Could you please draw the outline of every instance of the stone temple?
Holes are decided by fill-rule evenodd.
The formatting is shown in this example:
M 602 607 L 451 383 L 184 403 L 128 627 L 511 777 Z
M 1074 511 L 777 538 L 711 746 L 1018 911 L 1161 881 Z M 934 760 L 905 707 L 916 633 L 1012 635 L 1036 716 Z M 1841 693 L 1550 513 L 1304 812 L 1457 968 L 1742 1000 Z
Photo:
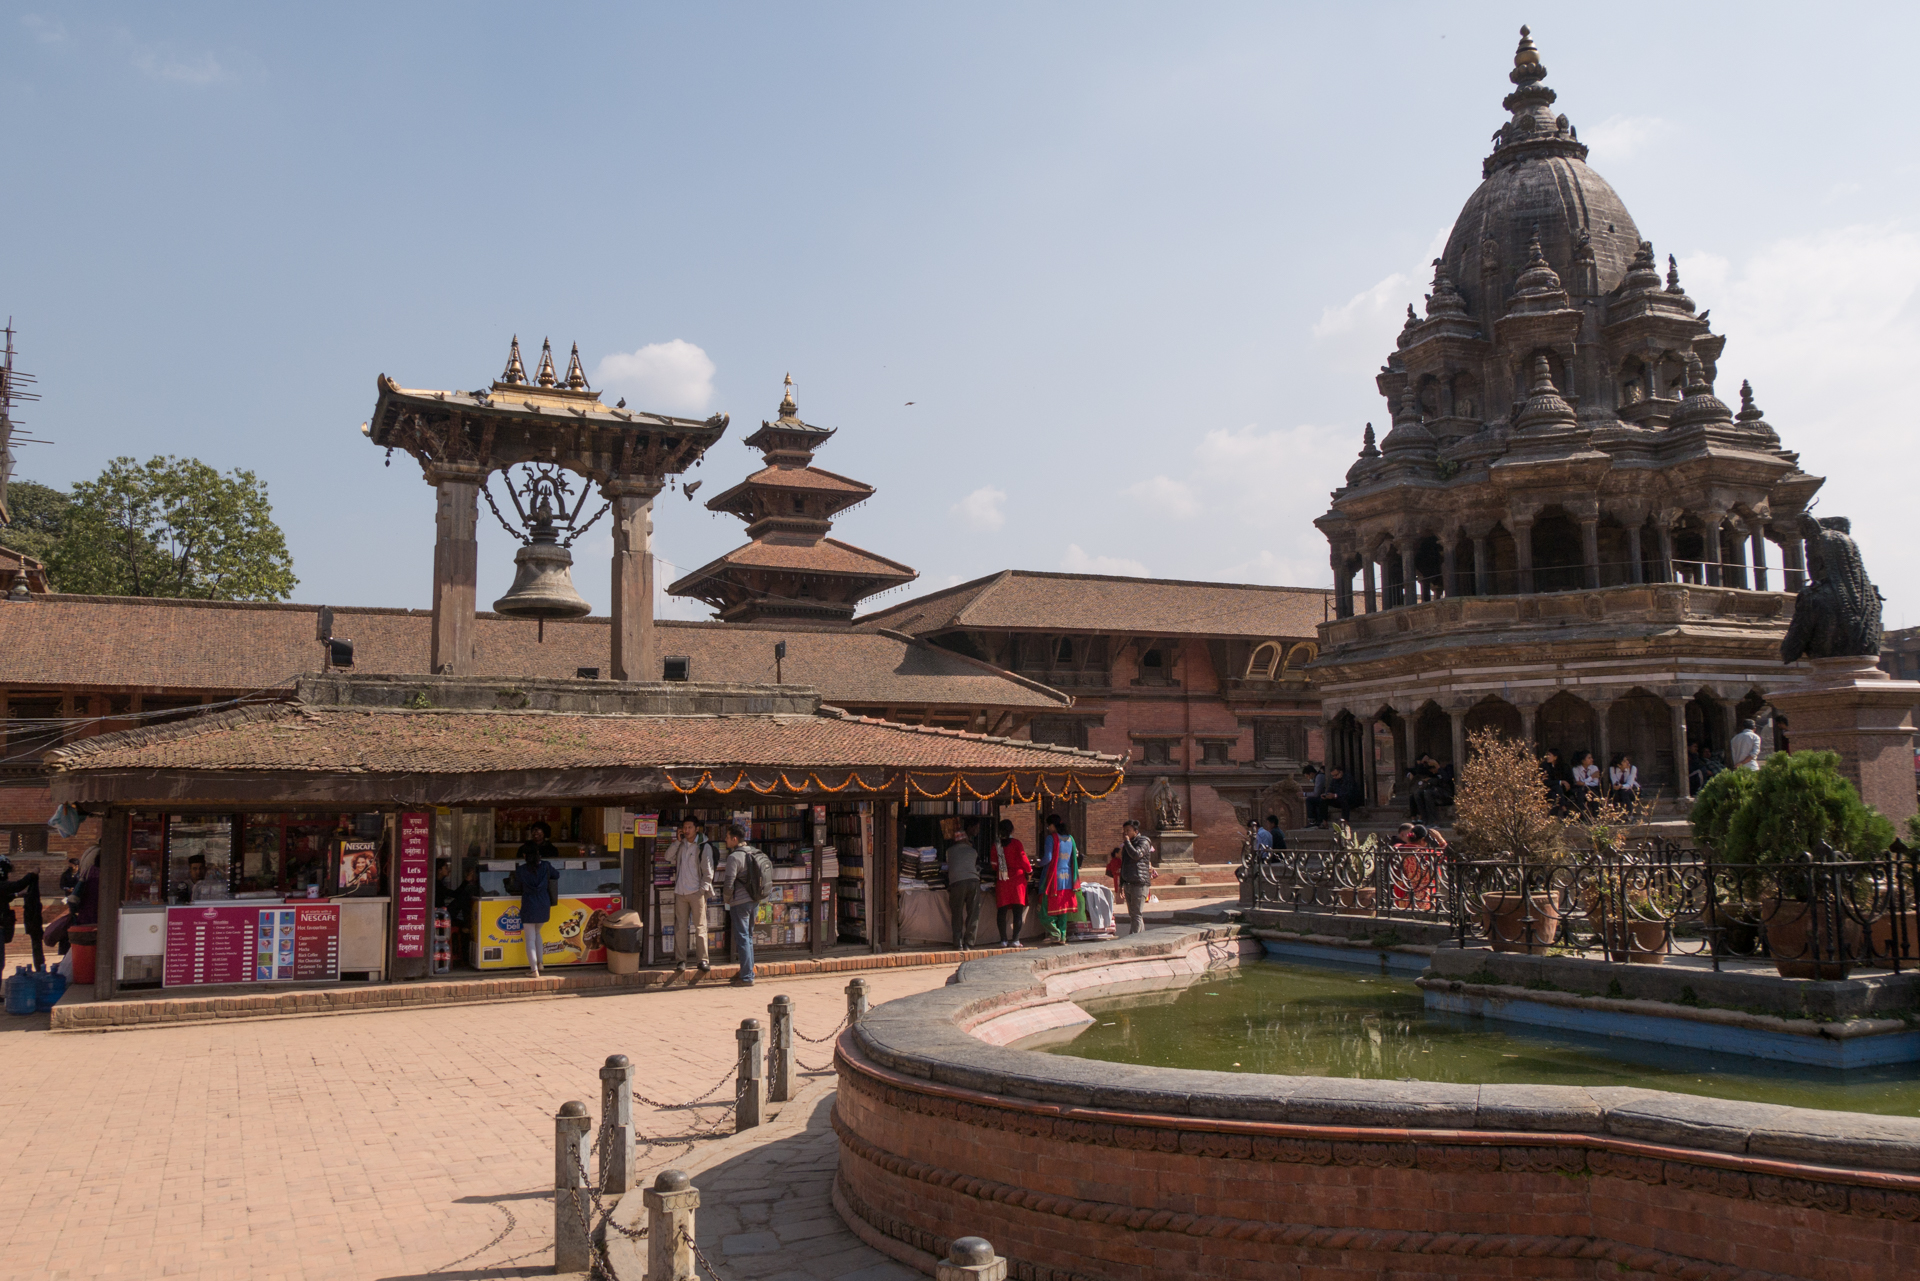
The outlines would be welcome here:
M 1595 171 L 1568 115 L 1558 113 L 1541 54 L 1523 29 L 1503 106 L 1509 112 L 1434 269 L 1423 315 L 1413 310 L 1376 380 L 1392 420 L 1379 442 L 1369 424 L 1360 455 L 1317 523 L 1330 543 L 1337 617 L 1322 626 L 1316 682 L 1322 694 L 1330 762 L 1350 769 L 1366 759 L 1372 721 L 1391 729 L 1396 779 L 1417 753 L 1460 762 L 1466 734 L 1485 726 L 1564 752 L 1631 753 L 1645 783 L 1668 798 L 1685 797 L 1687 742 L 1724 751 L 1739 717 L 1766 714 L 1764 691 L 1787 681 L 1778 652 L 1806 566 L 1797 522 L 1823 481 L 1802 471 L 1742 384 L 1737 413 L 1714 394 L 1724 341 L 1683 287 L 1671 256 L 1662 264 L 1616 191 Z

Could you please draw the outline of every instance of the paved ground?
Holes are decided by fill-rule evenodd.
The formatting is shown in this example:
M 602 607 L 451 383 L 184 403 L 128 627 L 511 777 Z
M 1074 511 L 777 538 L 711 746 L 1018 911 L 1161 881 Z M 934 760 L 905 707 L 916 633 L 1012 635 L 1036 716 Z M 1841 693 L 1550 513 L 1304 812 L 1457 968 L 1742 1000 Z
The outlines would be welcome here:
M 0 1278 L 258 1278 L 264 1281 L 437 1278 L 447 1281 L 550 1275 L 553 1115 L 562 1101 L 581 1098 L 598 1114 L 598 1068 L 610 1052 L 634 1058 L 637 1092 L 671 1103 L 698 1097 L 730 1072 L 739 1020 L 764 1013 L 777 992 L 794 997 L 798 1032 L 825 1036 L 843 1015 L 845 974 L 678 991 L 85 1034 L 45 1032 L 46 1018 L 0 1019 L 0 1074 L 11 1086 L 0 1103 L 5 1198 L 0 1211 Z M 636 1121 L 656 1136 L 690 1136 L 726 1119 L 718 1107 L 660 1112 L 636 1106 Z M 926 967 L 865 973 L 876 1002 L 941 985 L 950 970 Z M 802 1043 L 801 1061 L 824 1065 L 831 1050 Z

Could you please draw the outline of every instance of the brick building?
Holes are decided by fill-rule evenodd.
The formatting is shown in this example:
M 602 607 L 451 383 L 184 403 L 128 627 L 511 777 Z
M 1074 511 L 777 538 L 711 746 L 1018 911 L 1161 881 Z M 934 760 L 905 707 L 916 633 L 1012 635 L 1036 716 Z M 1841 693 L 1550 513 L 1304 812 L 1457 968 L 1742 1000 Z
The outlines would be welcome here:
M 1147 819 L 1146 794 L 1163 777 L 1176 787 L 1201 862 L 1237 859 L 1247 821 L 1275 812 L 1291 827 L 1305 820 L 1292 790 L 1305 763 L 1322 759 L 1319 700 L 1303 668 L 1317 656 L 1316 629 L 1330 611 L 1330 592 L 1312 589 L 1009 570 L 887 608 L 857 621 L 856 629 L 915 637 L 1074 696 L 1072 708 L 1038 714 L 1030 727 L 1033 738 L 1127 757 L 1126 787 L 1084 817 L 1083 834 L 1100 850 L 1124 817 Z

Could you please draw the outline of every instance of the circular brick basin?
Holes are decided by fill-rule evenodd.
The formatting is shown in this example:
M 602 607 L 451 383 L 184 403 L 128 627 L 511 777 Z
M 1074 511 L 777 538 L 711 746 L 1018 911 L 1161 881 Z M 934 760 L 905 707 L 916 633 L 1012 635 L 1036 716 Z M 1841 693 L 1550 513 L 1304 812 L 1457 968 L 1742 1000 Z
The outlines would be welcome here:
M 1842 1281 L 1909 1274 L 1920 1248 L 1920 1119 L 1788 1108 L 1642 1090 L 1293 1077 L 1141 1067 L 1005 1048 L 1009 1042 L 1081 1019 L 1072 998 L 1189 983 L 1210 969 L 1257 958 L 1260 945 L 1233 927 L 1167 928 L 1109 943 L 1022 952 L 963 964 L 948 987 L 886 1003 L 838 1041 L 835 1126 L 841 1145 L 834 1203 L 842 1216 L 867 1242 L 929 1273 L 955 1237 L 985 1236 L 1024 1280 L 1210 1278 L 1690 1277 L 1727 1281 L 1787 1277 Z

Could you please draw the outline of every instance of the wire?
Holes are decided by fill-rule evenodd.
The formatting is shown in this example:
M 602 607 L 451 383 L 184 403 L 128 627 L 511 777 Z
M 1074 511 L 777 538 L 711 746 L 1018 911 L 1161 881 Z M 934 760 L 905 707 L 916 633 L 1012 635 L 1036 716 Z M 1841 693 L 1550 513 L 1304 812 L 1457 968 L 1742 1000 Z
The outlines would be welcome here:
M 215 703 L 94 717 L 54 718 L 18 718 L 10 716 L 0 722 L 8 737 L 25 736 L 52 738 L 55 730 L 59 731 L 60 742 L 42 741 L 22 752 L 0 756 L 0 764 L 36 758 L 41 754 L 67 745 L 64 741 L 72 731 L 90 725 L 108 722 L 136 722 L 168 717 L 190 719 L 222 709 L 244 705 L 254 701 L 281 701 L 280 697 L 261 699 L 261 695 L 272 694 L 284 696 L 288 684 L 297 677 L 296 673 L 275 684 Z

